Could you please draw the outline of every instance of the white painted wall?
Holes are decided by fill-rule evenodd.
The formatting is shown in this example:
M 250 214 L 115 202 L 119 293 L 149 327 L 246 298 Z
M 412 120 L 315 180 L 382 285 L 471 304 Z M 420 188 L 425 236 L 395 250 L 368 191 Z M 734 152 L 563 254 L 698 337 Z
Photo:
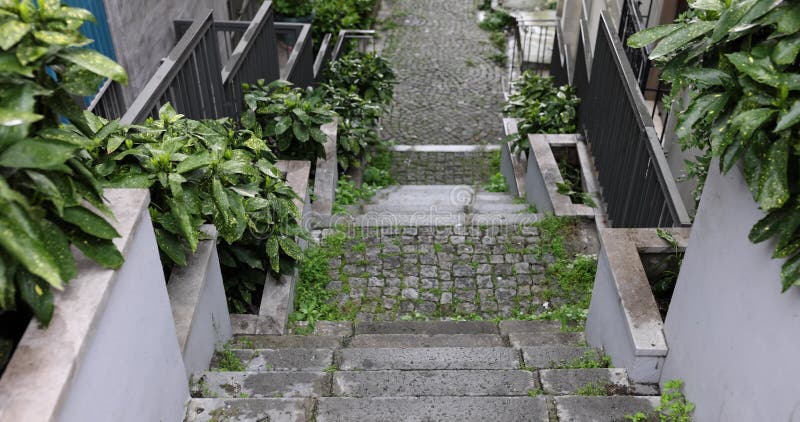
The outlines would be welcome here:
M 683 379 L 688 399 L 696 404 L 695 421 L 700 422 L 714 421 L 737 422 L 773 421 L 800 422 L 800 394 L 797 386 L 800 372 L 800 287 L 781 295 L 779 275 L 782 261 L 770 259 L 775 243 L 770 241 L 755 246 L 747 238 L 750 227 L 764 215 L 757 208 L 739 170 L 735 169 L 725 176 L 719 175 L 717 162 L 713 162 L 667 317 L 664 330 L 669 348 L 661 380 Z
M 165 283 L 149 213 L 145 208 L 143 219 L 137 227 L 124 265 L 118 272 L 106 302 L 96 315 L 96 328 L 88 344 L 64 401 L 62 410 L 56 420 L 66 422 L 107 421 L 123 422 L 158 421 L 178 421 L 183 419 L 185 401 L 189 398 L 188 386 L 182 357 L 180 353 Z

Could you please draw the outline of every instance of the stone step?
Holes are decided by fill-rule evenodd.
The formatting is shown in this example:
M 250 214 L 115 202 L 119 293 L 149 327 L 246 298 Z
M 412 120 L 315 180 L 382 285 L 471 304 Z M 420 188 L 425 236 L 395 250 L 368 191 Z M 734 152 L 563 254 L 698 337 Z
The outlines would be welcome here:
M 593 395 L 586 392 L 596 390 L 603 393 L 596 395 L 631 395 L 633 391 L 625 369 L 617 368 L 594 368 L 590 369 L 556 369 L 539 371 L 542 387 L 545 393 L 555 395 Z
M 585 340 L 583 332 L 546 332 L 544 333 L 510 333 L 508 336 L 510 342 L 513 347 L 521 348 L 531 346 L 550 346 L 554 345 L 575 346 L 585 345 Z
M 420 334 L 362 334 L 354 336 L 348 346 L 355 348 L 410 348 L 433 347 L 500 347 L 505 346 L 503 339 L 500 335 L 494 334 L 436 334 L 432 335 Z
M 383 370 L 475 370 L 520 369 L 520 360 L 516 350 L 503 347 L 460 347 L 456 348 L 415 348 L 341 349 L 338 360 L 340 370 L 362 370 L 366 371 Z
M 641 412 L 649 413 L 659 404 L 660 396 L 614 396 L 608 397 L 562 396 L 555 397 L 556 409 L 559 422 L 591 422 L 624 421 L 626 416 Z
M 426 334 L 430 335 L 437 334 L 499 334 L 498 326 L 495 322 L 487 321 L 397 321 L 393 322 L 361 322 L 356 324 L 355 330 L 355 334 Z
M 231 350 L 242 362 L 246 367 L 246 371 L 322 371 L 329 367 L 333 364 L 333 349 L 315 349 L 295 348 L 293 349 L 235 349 Z M 210 368 L 214 369 L 219 368 L 215 360 Z
M 193 392 L 197 395 L 232 398 L 297 398 L 314 397 L 329 394 L 331 377 L 329 373 L 318 371 L 297 371 L 293 372 L 279 371 L 245 372 L 210 372 L 204 373 L 193 387 Z
M 504 320 L 499 322 L 499 327 L 501 334 L 507 335 L 511 333 L 547 333 L 562 332 L 560 321 L 542 320 Z
M 494 421 L 499 422 L 548 421 L 547 401 L 542 397 L 389 397 L 365 398 L 326 398 L 319 399 L 316 422 L 327 422 L 355 421 L 364 422 L 409 421 L 444 421 L 477 422 Z
M 314 404 L 312 399 L 278 399 L 274 398 L 242 399 L 201 398 L 190 400 L 187 406 L 186 422 L 245 422 L 260 421 L 283 422 L 305 422 L 311 419 Z
M 333 396 L 360 397 L 437 396 L 524 396 L 539 387 L 535 374 L 531 371 L 517 370 L 449 370 L 403 371 L 390 370 L 386 371 L 341 371 L 333 374 Z
M 292 335 L 245 335 L 235 337 L 232 343 L 232 348 L 243 349 L 275 349 L 294 348 L 317 349 L 333 349 L 340 348 L 344 337 L 334 336 L 314 336 Z
M 521 347 L 523 360 L 526 366 L 537 369 L 552 368 L 557 368 L 588 360 L 599 360 L 598 354 L 594 349 L 587 347 L 564 345 L 543 345 L 541 346 Z

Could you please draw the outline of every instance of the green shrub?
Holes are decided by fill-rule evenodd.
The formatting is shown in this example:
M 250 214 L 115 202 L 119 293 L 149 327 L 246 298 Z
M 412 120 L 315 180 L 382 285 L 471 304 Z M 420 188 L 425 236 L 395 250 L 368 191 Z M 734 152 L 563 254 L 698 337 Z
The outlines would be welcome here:
M 294 238 L 305 234 L 298 224 L 300 214 L 293 202 L 296 196 L 274 164 L 276 158 L 258 133 L 240 129 L 230 120 L 212 121 L 196 121 L 184 118 L 168 104 L 161 108 L 158 120 L 149 119 L 143 126 L 119 129 L 122 137 L 111 137 L 104 145 L 95 167 L 99 173 L 110 178 L 109 187 L 149 188 L 151 192 L 150 210 L 158 245 L 167 266 L 186 264 L 188 253 L 195 251 L 202 236 L 198 227 L 205 223 L 214 224 L 219 232 L 218 250 L 231 310 L 242 313 L 250 310 L 256 299 L 251 296 L 263 283 L 267 271 L 287 274 L 303 256 Z M 95 122 L 102 125 L 102 120 L 96 117 Z
M 311 15 L 313 7 L 311 0 L 272 0 L 275 13 L 288 17 L 302 17 Z
M 504 11 L 495 9 L 490 9 L 483 20 L 479 24 L 480 28 L 487 31 L 501 31 L 513 27 L 516 23 L 515 18 Z
M 332 62 L 326 72 L 326 78 L 330 86 L 347 90 L 358 95 L 366 101 L 382 105 L 388 105 L 393 100 L 393 93 L 396 77 L 389 62 L 384 58 L 373 53 L 359 53 L 355 52 L 346 55 L 338 60 Z
M 559 134 L 574 133 L 576 129 L 575 119 L 577 113 L 576 109 L 579 102 L 572 87 L 567 85 L 555 87 L 552 78 L 539 76 L 530 71 L 526 71 L 519 80 L 514 82 L 517 92 L 512 95 L 504 107 L 503 111 L 506 116 L 520 119 L 518 126 L 518 133 L 510 135 L 507 139 L 513 142 L 513 152 L 529 150 L 530 146 L 528 138 L 528 134 Z
M 335 115 L 319 93 L 295 87 L 288 81 L 276 80 L 267 85 L 260 79 L 255 86 L 244 84 L 244 94 L 245 110 L 241 119 L 243 127 L 265 138 L 269 147 L 282 159 L 314 160 L 325 157 L 324 145 L 328 138 L 320 128 L 323 124 L 330 123 Z
M 102 200 L 101 180 L 88 163 L 97 144 L 108 137 L 115 127 L 91 128 L 73 100 L 74 96 L 92 95 L 106 77 L 126 84 L 128 76 L 121 67 L 101 54 L 83 47 L 92 42 L 78 31 L 84 21 L 95 20 L 87 10 L 63 6 L 59 1 L 43 0 L 35 5 L 28 1 L 0 1 L 0 151 L 0 317 L 15 312 L 31 314 L 44 326 L 48 325 L 53 313 L 53 289 L 59 290 L 77 275 L 77 266 L 70 247 L 75 246 L 91 259 L 106 268 L 119 268 L 124 260 L 111 240 L 120 236 L 104 217 L 111 217 L 111 212 Z
M 372 12 L 377 5 L 379 0 L 314 0 L 314 17 L 312 29 L 315 45 L 318 45 L 326 33 L 331 33 L 334 38 L 334 42 L 340 31 L 344 29 L 367 29 L 373 26 L 373 16 Z

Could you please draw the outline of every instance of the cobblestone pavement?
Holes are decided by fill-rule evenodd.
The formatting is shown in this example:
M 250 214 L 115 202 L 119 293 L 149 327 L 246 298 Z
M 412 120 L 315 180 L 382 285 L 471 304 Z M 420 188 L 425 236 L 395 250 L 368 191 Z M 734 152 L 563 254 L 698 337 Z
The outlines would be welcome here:
M 537 255 L 538 228 L 531 226 L 455 227 L 399 227 L 365 228 L 347 238 L 344 245 L 343 255 L 330 261 L 331 281 L 327 289 L 337 292 L 333 300 L 346 313 L 354 314 L 359 321 L 394 320 L 405 316 L 431 318 L 461 316 L 480 316 L 484 318 L 510 317 L 517 313 L 536 313 L 542 309 L 537 295 L 543 288 L 545 256 Z
M 393 109 L 383 121 L 382 136 L 399 144 L 478 144 L 495 143 L 502 135 L 501 112 L 503 98 L 500 81 L 505 69 L 493 64 L 487 57 L 497 51 L 489 44 L 487 34 L 477 26 L 476 8 L 472 0 L 392 0 L 391 20 L 398 26 L 388 31 L 388 40 L 384 54 L 393 64 L 398 78 Z
M 483 152 L 395 152 L 393 154 L 393 164 L 391 173 L 398 184 L 411 184 L 472 185 L 478 183 L 485 183 L 491 175 L 492 168 L 487 164 L 499 153 L 495 151 Z

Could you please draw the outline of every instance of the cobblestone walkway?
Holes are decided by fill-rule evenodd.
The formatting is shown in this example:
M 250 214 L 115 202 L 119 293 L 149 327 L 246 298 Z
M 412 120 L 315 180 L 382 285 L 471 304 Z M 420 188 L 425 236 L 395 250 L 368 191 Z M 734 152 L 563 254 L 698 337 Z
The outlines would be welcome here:
M 394 161 L 391 172 L 398 184 L 455 185 L 471 185 L 484 182 L 491 176 L 491 168 L 487 165 L 498 152 L 494 151 L 484 152 L 393 152 Z
M 505 71 L 488 60 L 488 56 L 497 51 L 489 44 L 487 34 L 477 26 L 475 5 L 472 0 L 395 0 L 391 2 L 391 19 L 398 27 L 387 32 L 389 39 L 384 54 L 392 62 L 398 77 L 393 111 L 383 120 L 383 138 L 394 140 L 397 144 L 480 144 L 495 143 L 503 135 L 500 111 L 502 106 L 501 77 Z

